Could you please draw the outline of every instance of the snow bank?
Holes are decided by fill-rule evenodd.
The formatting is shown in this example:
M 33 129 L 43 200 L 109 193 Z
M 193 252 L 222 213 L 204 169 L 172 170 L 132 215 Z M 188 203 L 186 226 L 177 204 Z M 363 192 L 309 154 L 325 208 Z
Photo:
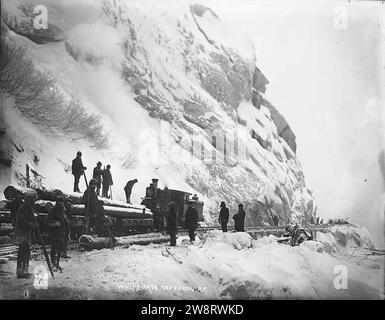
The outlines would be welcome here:
M 383 299 L 383 282 L 384 262 L 382 257 L 359 264 L 341 254 L 328 254 L 323 243 L 319 241 L 310 241 L 295 247 L 278 243 L 274 236 L 270 236 L 255 240 L 247 233 L 225 233 L 215 230 L 202 235 L 194 244 L 190 244 L 186 236 L 179 237 L 175 248 L 164 244 L 154 244 L 146 246 L 134 245 L 125 249 L 119 247 L 114 250 L 105 249 L 89 252 L 71 253 L 72 259 L 62 263 L 64 273 L 57 273 L 54 279 L 50 279 L 50 290 L 34 294 L 45 294 L 51 298 L 76 298 L 72 293 L 77 292 L 80 299 L 205 299 L 348 299 Z M 17 294 L 27 289 L 26 283 L 14 281 L 15 262 L 12 261 L 3 266 L 10 272 L 7 276 L 0 278 L 0 296 L 17 298 Z M 330 239 L 338 234 L 337 243 L 343 234 L 348 238 L 355 234 L 364 246 L 368 241 L 364 229 L 352 227 L 337 227 L 329 233 Z M 348 287 L 342 291 L 335 288 L 335 281 L 339 268 L 346 268 L 348 279 Z M 32 270 L 40 261 L 34 261 L 31 266 Z
M 215 231 L 210 231 L 204 235 L 202 239 L 203 243 L 209 244 L 218 243 L 223 243 L 231 246 L 235 249 L 240 250 L 246 248 L 252 248 L 254 240 L 252 238 L 249 234 L 243 232 L 241 233 L 224 233 L 218 230 L 213 230 Z
M 326 252 L 330 253 L 351 251 L 355 248 L 359 247 L 366 248 L 375 248 L 372 239 L 367 229 L 363 227 L 359 226 L 354 226 L 342 225 L 340 226 L 333 226 L 329 232 L 317 232 L 316 239 L 323 244 Z

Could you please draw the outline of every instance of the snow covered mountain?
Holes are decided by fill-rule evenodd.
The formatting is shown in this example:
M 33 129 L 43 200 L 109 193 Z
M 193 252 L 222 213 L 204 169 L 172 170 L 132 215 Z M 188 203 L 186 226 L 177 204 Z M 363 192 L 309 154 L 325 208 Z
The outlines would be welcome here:
M 19 1 L 2 0 L 2 39 L 9 49 L 23 48 L 20 66 L 31 60 L 33 68 L 21 78 L 48 85 L 28 95 L 12 87 L 12 81 L 5 83 L 2 72 L 2 93 L 0 133 L 1 145 L 0 164 L 1 192 L 8 183 L 25 184 L 25 165 L 29 164 L 34 170 L 35 183 L 70 191 L 72 187 L 70 164 L 77 151 L 81 149 L 89 177 L 97 161 L 112 165 L 114 198 L 124 199 L 123 188 L 128 179 L 138 178 L 139 182 L 134 189 L 133 200 L 139 202 L 152 178 L 160 178 L 160 186 L 186 190 L 198 195 L 205 203 L 205 216 L 209 224 L 218 213 L 220 200 L 228 203 L 231 213 L 235 213 L 238 203 L 243 203 L 246 209 L 246 225 L 271 224 L 276 213 L 281 224 L 295 221 L 308 220 L 317 213 L 312 193 L 306 186 L 303 171 L 295 153 L 296 149 L 295 135 L 277 109 L 263 97 L 268 81 L 258 68 L 253 43 L 232 27 L 226 24 L 209 7 L 188 1 L 123 0 L 73 1 L 59 5 L 52 1 Z M 35 16 L 27 10 L 34 8 L 35 2 L 44 3 L 48 10 L 48 30 L 44 33 L 34 31 L 32 21 Z M 9 59 L 2 68 L 14 68 L 15 59 Z

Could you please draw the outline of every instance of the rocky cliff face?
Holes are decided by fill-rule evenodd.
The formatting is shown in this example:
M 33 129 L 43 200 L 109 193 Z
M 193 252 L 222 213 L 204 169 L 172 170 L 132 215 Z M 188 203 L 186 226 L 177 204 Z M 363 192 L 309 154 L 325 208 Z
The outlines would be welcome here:
M 55 77 L 58 87 L 67 95 L 76 96 L 85 110 L 98 115 L 111 139 L 110 145 L 98 149 L 92 148 L 92 141 L 78 141 L 74 133 L 70 137 L 56 132 L 55 141 L 61 141 L 55 146 L 49 145 L 50 152 L 35 150 L 48 146 L 48 142 L 33 149 L 43 161 L 35 165 L 45 178 L 44 183 L 54 185 L 59 180 L 69 188 L 72 182 L 67 169 L 72 156 L 63 152 L 62 146 L 73 152 L 80 147 L 95 163 L 101 156 L 113 164 L 113 171 L 122 187 L 128 176 L 136 175 L 144 183 L 138 187 L 143 189 L 151 177 L 160 177 L 160 183 L 175 189 L 185 189 L 198 194 L 205 202 L 205 212 L 208 222 L 217 214 L 220 201 L 226 201 L 234 214 L 238 203 L 243 203 L 246 209 L 248 225 L 269 224 L 278 216 L 280 224 L 309 218 L 315 214 L 313 198 L 306 186 L 301 166 L 296 156 L 295 136 L 286 121 L 272 104 L 263 97 L 268 81 L 257 67 L 253 43 L 226 24 L 211 9 L 199 4 L 182 1 L 137 1 L 105 0 L 92 6 L 100 12 L 99 18 L 72 26 L 63 41 L 37 47 L 11 32 L 8 39 L 26 47 L 37 68 Z M 45 164 L 54 162 L 59 174 L 51 177 Z M 33 125 L 38 135 L 47 136 L 40 130 L 42 122 Z M 20 174 L 21 166 L 12 169 Z M 124 193 L 117 189 L 117 197 Z M 8 126 L 12 127 L 12 121 L 8 121 Z M 20 117 L 13 114 L 9 117 Z

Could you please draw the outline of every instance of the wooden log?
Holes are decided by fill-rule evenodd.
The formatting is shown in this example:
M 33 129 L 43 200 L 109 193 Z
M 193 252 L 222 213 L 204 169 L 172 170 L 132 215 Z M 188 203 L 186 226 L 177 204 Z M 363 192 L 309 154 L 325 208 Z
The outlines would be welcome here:
M 106 199 L 107 198 L 98 197 L 100 201 L 103 201 L 103 204 L 112 207 L 116 207 L 134 209 L 143 210 L 143 208 L 146 208 L 146 211 L 151 212 L 151 211 L 144 206 L 143 205 L 131 204 L 126 203 L 122 201 Z
M 152 233 L 150 234 L 145 234 L 129 236 L 121 237 L 116 237 L 117 245 L 125 247 L 136 244 L 137 245 L 147 245 L 153 243 L 161 243 L 169 241 L 170 239 L 169 235 L 164 235 L 160 233 Z M 110 238 L 102 237 L 96 237 L 89 235 L 82 235 L 79 239 L 79 244 L 83 247 L 89 249 L 101 249 L 110 247 Z
M 71 200 L 72 204 L 84 204 L 83 195 L 82 193 L 78 193 L 74 192 L 70 193 L 65 193 L 58 189 L 51 190 L 47 190 L 35 189 L 39 196 L 39 199 L 43 200 L 52 201 L 56 201 L 58 196 L 63 196 L 67 197 Z M 144 210 L 145 206 L 136 204 L 136 205 L 126 203 L 122 201 L 112 200 L 100 197 L 97 197 L 99 201 L 103 202 L 103 204 L 111 207 L 115 207 Z M 151 212 L 150 210 L 146 208 L 146 211 Z
M 152 213 L 148 211 L 147 210 L 144 214 L 142 210 L 136 209 L 124 208 L 107 206 L 103 206 L 106 217 L 107 216 L 118 218 L 144 219 L 152 218 Z M 72 214 L 75 215 L 84 216 L 85 214 L 85 205 L 82 204 L 72 205 Z
M 29 196 L 33 196 L 37 198 L 38 196 L 37 192 L 33 189 L 10 185 L 11 186 L 7 186 L 4 191 L 4 195 L 7 200 L 11 200 L 15 198 L 19 195 L 23 197 Z

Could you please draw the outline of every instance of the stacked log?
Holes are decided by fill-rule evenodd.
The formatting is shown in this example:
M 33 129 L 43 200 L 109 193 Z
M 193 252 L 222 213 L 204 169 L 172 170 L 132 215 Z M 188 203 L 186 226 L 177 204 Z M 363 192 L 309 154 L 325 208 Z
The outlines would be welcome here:
M 16 198 L 18 196 L 26 197 L 29 196 L 33 196 L 37 198 L 38 198 L 38 194 L 37 193 L 34 189 L 10 185 L 11 186 L 7 186 L 4 191 L 4 195 L 7 200 L 11 200 Z
M 84 204 L 83 195 L 80 193 L 65 193 L 58 189 L 51 190 L 47 190 L 35 189 L 39 196 L 39 199 L 49 201 L 56 201 L 58 196 L 62 196 L 66 197 L 70 199 L 72 204 Z M 106 199 L 107 198 L 98 197 L 98 200 L 102 202 L 106 206 L 123 208 L 143 210 L 144 206 L 140 205 L 135 205 L 126 203 L 121 201 Z M 147 208 L 146 211 L 151 212 Z
M 139 209 L 125 208 L 116 207 L 108 206 L 103 206 L 105 215 L 110 217 L 132 219 L 147 219 L 152 218 L 152 214 L 149 210 L 144 211 Z M 42 213 L 48 213 L 50 208 L 55 207 L 55 202 L 43 200 L 37 200 L 34 205 L 35 212 Z M 79 216 L 85 216 L 85 204 L 76 204 L 72 206 L 71 214 Z
M 52 207 L 59 196 L 63 196 L 69 198 L 73 205 L 73 214 L 85 216 L 84 201 L 81 193 L 65 193 L 58 189 L 47 190 L 27 188 L 11 185 L 4 190 L 4 195 L 7 200 L 11 200 L 20 195 L 24 197 L 30 195 L 35 195 L 39 199 L 34 206 L 36 212 L 44 213 L 48 213 L 48 210 Z M 119 201 L 113 201 L 109 199 L 99 197 L 99 201 L 103 203 L 105 214 L 108 216 L 119 218 L 144 219 L 152 217 L 152 211 L 141 205 L 134 205 Z M 0 206 L 8 206 L 6 199 Z

